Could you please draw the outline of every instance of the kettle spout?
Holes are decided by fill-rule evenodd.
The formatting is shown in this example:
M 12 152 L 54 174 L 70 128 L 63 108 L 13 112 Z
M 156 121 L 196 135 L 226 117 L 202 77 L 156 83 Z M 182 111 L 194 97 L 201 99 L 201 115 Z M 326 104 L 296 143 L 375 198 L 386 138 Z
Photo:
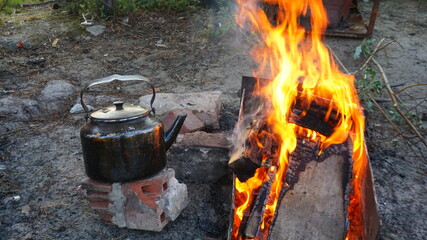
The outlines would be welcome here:
M 187 116 L 188 115 L 182 114 L 184 115 L 178 115 L 173 124 L 170 128 L 166 133 L 164 138 L 165 146 L 165 150 L 168 150 L 171 146 L 175 140 L 185 120 Z

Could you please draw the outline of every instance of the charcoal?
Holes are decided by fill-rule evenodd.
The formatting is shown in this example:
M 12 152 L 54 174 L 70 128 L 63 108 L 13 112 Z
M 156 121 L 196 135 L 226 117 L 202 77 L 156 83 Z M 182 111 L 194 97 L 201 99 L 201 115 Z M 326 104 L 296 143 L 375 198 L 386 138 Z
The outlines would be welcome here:
M 256 171 L 256 169 L 260 167 L 262 165 L 257 164 L 250 159 L 248 158 L 243 157 L 233 162 L 228 164 L 229 167 L 240 181 L 243 182 L 247 181 L 249 178 L 253 177 Z

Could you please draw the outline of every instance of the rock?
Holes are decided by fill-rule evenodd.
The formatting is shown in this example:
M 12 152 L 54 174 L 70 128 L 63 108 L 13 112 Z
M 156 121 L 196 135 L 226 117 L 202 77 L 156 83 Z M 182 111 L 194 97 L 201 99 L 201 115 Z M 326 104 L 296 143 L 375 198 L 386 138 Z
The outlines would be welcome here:
M 134 103 L 126 100 L 128 99 L 124 96 L 106 95 L 98 95 L 85 93 L 84 98 L 84 102 L 87 106 L 91 106 L 95 111 L 104 107 L 112 106 L 114 101 L 123 101 L 126 103 Z M 81 104 L 80 96 L 78 96 L 74 102 L 76 104 L 74 105 Z
M 18 49 L 18 42 L 22 42 L 23 44 L 23 48 L 27 49 L 32 48 L 34 44 L 28 39 L 20 37 L 12 36 L 2 36 L 4 37 L 0 37 L 0 49 L 2 48 L 10 50 L 13 50 Z
M 21 213 L 26 214 L 28 215 L 31 209 L 29 205 L 26 205 L 22 207 L 21 212 Z
M 70 110 L 70 113 L 81 113 L 85 112 L 81 104 L 77 103 L 79 104 L 75 104 Z M 91 105 L 87 105 L 89 111 L 95 110 L 94 109 Z
M 87 27 L 86 30 L 87 31 L 93 35 L 94 36 L 98 36 L 100 35 L 105 31 L 106 27 L 102 25 L 95 25 L 93 26 Z
M 156 94 L 156 98 L 154 102 L 153 107 L 156 109 L 156 113 L 160 118 L 169 112 L 174 110 L 178 110 L 187 109 L 193 112 L 200 120 L 204 121 L 206 126 L 210 128 L 217 129 L 219 128 L 219 114 L 221 107 L 220 96 L 221 98 L 221 91 L 206 91 L 208 92 L 188 93 L 182 94 L 164 93 L 160 93 Z M 151 99 L 151 95 L 145 95 L 140 98 L 140 105 L 145 106 L 149 103 Z
M 187 116 L 180 130 L 180 133 L 189 133 L 197 131 L 201 129 L 205 126 L 204 122 L 203 122 L 193 114 L 190 110 L 186 109 L 182 109 L 184 110 L 176 110 L 172 111 L 167 114 L 166 115 L 162 121 L 163 122 L 165 131 L 167 131 L 173 124 L 178 115 L 184 114 L 187 115 Z
M 74 94 L 76 93 L 77 89 L 75 86 L 63 80 L 54 80 L 48 82 L 42 91 L 39 97 L 42 106 L 50 113 L 54 113 L 63 110 L 68 106 L 65 105 L 70 105 Z
M 168 152 L 167 158 L 168 160 L 168 166 L 176 170 L 177 179 L 187 182 L 198 183 L 216 183 L 228 174 L 228 149 L 204 147 L 187 146 L 179 145 L 173 145 Z
M 30 99 L 23 99 L 13 96 L 10 96 L 0 99 L 0 114 L 9 117 L 9 116 L 17 119 L 26 121 L 29 120 L 37 120 L 42 118 L 43 116 L 40 105 L 37 101 Z

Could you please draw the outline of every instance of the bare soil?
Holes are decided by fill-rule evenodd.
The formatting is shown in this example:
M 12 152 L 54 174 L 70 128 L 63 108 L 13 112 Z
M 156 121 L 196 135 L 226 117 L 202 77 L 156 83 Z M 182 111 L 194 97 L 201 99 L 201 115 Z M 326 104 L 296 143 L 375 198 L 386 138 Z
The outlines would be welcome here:
M 52 10 L 48 5 L 40 8 L 30 8 L 9 16 L 1 16 L 0 27 L 0 39 L 24 39 L 25 48 L 0 48 L 0 99 L 11 96 L 38 100 L 41 91 L 48 81 L 62 79 L 80 88 L 92 80 L 113 74 L 140 74 L 148 77 L 161 92 L 179 93 L 218 90 L 223 91 L 221 129 L 228 132 L 232 129 L 238 110 L 240 82 L 242 75 L 250 75 L 255 66 L 248 53 L 253 43 L 252 37 L 235 27 L 232 21 L 231 11 L 205 10 L 184 14 L 170 14 L 142 13 L 129 16 L 129 25 L 107 22 L 97 22 L 108 27 L 101 36 L 93 37 L 79 24 L 83 19 L 69 16 L 64 9 Z M 25 121 L 0 113 L 0 239 L 200 239 L 206 237 L 225 238 L 229 219 L 231 182 L 227 178 L 217 183 L 185 182 L 189 190 L 190 204 L 176 221 L 171 223 L 160 233 L 131 230 L 102 224 L 99 218 L 87 205 L 80 184 L 86 179 L 78 131 L 85 121 L 83 114 L 70 114 L 69 111 L 77 99 L 77 91 L 58 113 L 46 112 L 42 119 Z M 427 234 L 426 160 L 427 150 L 401 119 L 396 121 L 399 128 L 409 140 L 400 137 L 377 109 L 373 106 L 371 111 L 367 111 L 368 128 L 367 133 L 369 152 L 373 169 L 379 209 L 382 220 L 381 239 L 424 239 Z M 397 40 L 377 54 L 376 58 L 382 65 L 392 84 L 403 83 L 407 86 L 427 83 L 427 2 L 420 0 L 397 1 L 397 0 L 382 1 L 373 38 L 378 40 L 384 37 Z M 407 89 L 398 95 L 405 105 L 423 120 L 418 124 L 425 129 L 427 117 L 427 86 L 419 85 Z M 361 41 L 356 39 L 328 38 L 326 42 L 345 65 L 354 72 L 362 63 L 362 59 L 353 60 L 353 51 Z M 380 103 L 385 112 L 392 109 L 391 103 L 387 101 Z M 364 15 L 368 15 L 370 3 L 361 6 Z M 131 89 L 125 93 L 135 96 L 143 94 Z M 425 138 L 425 130 L 420 130 Z M 383 97 L 388 97 L 384 90 Z

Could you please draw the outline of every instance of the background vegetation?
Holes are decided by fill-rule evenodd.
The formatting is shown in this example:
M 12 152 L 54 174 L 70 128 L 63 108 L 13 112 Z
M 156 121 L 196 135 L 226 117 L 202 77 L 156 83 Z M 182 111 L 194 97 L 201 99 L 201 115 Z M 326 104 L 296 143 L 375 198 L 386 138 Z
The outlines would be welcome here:
M 104 18 L 110 15 L 124 15 L 142 10 L 143 11 L 175 12 L 179 12 L 190 11 L 196 9 L 200 4 L 200 0 L 114 0 L 114 4 L 111 10 L 106 4 L 105 5 L 103 0 L 67 0 L 68 3 L 67 6 L 70 12 L 76 14 L 89 13 L 99 17 Z

